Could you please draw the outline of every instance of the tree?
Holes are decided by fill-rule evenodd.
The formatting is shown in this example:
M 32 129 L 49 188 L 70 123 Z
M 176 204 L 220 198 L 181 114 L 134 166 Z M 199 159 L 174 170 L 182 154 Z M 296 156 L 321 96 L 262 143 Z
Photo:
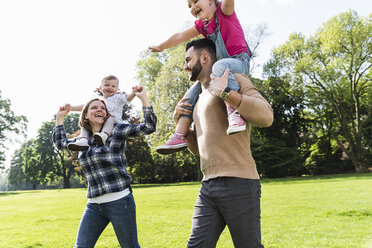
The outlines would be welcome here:
M 263 81 L 261 80 L 253 79 L 254 83 L 260 92 L 270 104 L 274 113 L 274 122 L 270 127 L 264 128 L 253 127 L 251 143 L 252 153 L 256 161 L 258 169 L 262 176 L 269 177 L 299 176 L 305 173 L 304 163 L 307 154 L 305 149 L 309 124 L 304 111 L 303 97 L 303 92 L 291 86 L 289 82 L 284 78 L 269 77 L 268 80 Z
M 55 124 L 54 120 L 48 122 L 44 122 L 38 132 L 38 137 L 34 140 L 33 145 L 26 149 L 23 154 L 24 164 L 24 173 L 32 180 L 38 180 L 42 183 L 46 184 L 49 180 L 54 181 L 61 177 L 63 180 L 64 188 L 70 188 L 70 180 L 75 170 L 74 162 L 76 162 L 76 156 L 66 149 L 58 150 L 54 145 L 52 141 L 52 135 Z M 69 114 L 64 121 L 64 126 L 67 134 L 73 134 L 79 129 L 78 122 L 79 114 Z
M 279 76 L 292 76 L 292 82 L 303 88 L 306 96 L 307 108 L 321 119 L 330 134 L 337 144 L 339 149 L 351 159 L 356 172 L 362 172 L 366 170 L 366 159 L 363 155 L 368 148 L 367 144 L 372 138 L 363 136 L 365 129 L 371 129 L 370 119 L 372 114 L 372 81 L 371 76 L 372 54 L 372 16 L 365 18 L 359 17 L 355 11 L 348 11 L 333 18 L 324 24 L 315 35 L 307 39 L 303 34 L 292 34 L 287 42 L 276 49 L 270 62 L 279 65 L 271 72 Z M 330 112 L 334 113 L 331 122 L 326 120 Z
M 175 129 L 175 125 L 172 118 L 173 111 L 176 105 L 186 92 L 193 82 L 190 82 L 187 75 L 183 69 L 185 48 L 185 44 L 183 44 L 159 54 L 147 52 L 142 53 L 141 59 L 137 64 L 137 68 L 138 74 L 137 79 L 147 88 L 156 114 L 158 118 L 157 129 L 156 133 L 149 136 L 149 141 L 151 145 L 151 150 L 152 156 L 156 165 L 155 171 L 156 180 L 162 182 L 173 182 L 187 180 L 195 180 L 199 178 L 198 167 L 198 157 L 194 156 L 187 150 L 174 154 L 166 156 L 159 156 L 154 149 L 159 145 L 163 144 L 171 135 Z
M 8 190 L 19 190 L 36 189 L 36 186 L 40 184 L 41 183 L 37 180 L 33 180 L 26 176 L 24 172 L 24 160 L 22 155 L 26 149 L 33 145 L 34 140 L 30 140 L 22 144 L 21 148 L 15 151 L 11 160 L 10 165 L 7 176 L 8 182 Z
M 3 164 L 5 160 L 5 152 L 8 147 L 11 140 L 10 136 L 13 134 L 23 134 L 25 137 L 27 125 L 27 118 L 24 116 L 16 116 L 11 109 L 11 103 L 9 99 L 3 99 L 0 90 L 0 169 L 4 168 Z

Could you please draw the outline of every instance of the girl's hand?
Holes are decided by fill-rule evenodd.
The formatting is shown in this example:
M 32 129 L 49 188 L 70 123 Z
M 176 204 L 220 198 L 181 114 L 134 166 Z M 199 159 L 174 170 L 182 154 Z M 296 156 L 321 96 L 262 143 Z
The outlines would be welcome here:
M 159 45 L 155 46 L 151 46 L 147 48 L 152 52 L 161 52 L 164 50 L 162 49 L 161 49 Z

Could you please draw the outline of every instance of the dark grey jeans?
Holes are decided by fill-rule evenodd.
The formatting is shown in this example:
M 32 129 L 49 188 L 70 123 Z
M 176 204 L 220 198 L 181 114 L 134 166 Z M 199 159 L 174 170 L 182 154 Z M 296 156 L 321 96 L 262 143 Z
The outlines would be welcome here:
M 263 248 L 261 241 L 260 210 L 261 184 L 259 180 L 228 177 L 220 177 L 203 182 L 196 201 L 192 223 L 191 232 L 187 248 L 215 248 L 220 235 L 227 224 L 235 247 L 236 248 Z

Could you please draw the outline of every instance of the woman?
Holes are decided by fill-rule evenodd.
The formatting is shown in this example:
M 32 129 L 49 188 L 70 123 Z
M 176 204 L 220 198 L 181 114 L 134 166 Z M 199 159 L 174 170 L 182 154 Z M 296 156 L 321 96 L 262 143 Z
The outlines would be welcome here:
M 88 201 L 80 223 L 75 247 L 78 248 L 82 247 L 87 248 L 93 247 L 106 226 L 111 222 L 121 247 L 139 248 L 137 233 L 135 205 L 130 185 L 131 179 L 127 172 L 125 155 L 126 141 L 128 137 L 137 136 L 143 134 L 149 134 L 155 131 L 156 127 L 156 117 L 150 104 L 145 89 L 136 85 L 135 89 L 136 95 L 141 101 L 143 106 L 144 122 L 139 124 L 134 124 L 118 123 L 104 146 L 98 145 L 92 137 L 92 134 L 100 131 L 105 121 L 110 115 L 107 111 L 106 105 L 103 99 L 96 98 L 89 101 L 84 107 L 80 117 L 80 125 L 90 131 L 89 149 L 79 153 L 79 163 L 82 167 L 88 182 L 88 188 L 87 193 Z M 67 139 L 63 124 L 64 118 L 71 109 L 71 105 L 67 104 L 60 108 L 56 116 L 56 126 L 53 133 L 53 140 L 58 149 L 66 148 L 68 143 L 76 141 Z

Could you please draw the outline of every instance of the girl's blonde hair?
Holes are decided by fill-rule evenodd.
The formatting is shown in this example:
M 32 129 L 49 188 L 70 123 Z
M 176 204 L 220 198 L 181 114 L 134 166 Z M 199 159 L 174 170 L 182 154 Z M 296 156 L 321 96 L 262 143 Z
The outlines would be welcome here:
M 92 129 L 89 120 L 86 118 L 85 117 L 88 111 L 88 109 L 91 103 L 95 101 L 100 101 L 104 104 L 106 111 L 106 113 L 105 122 L 107 118 L 111 116 L 107 109 L 107 106 L 105 100 L 102 98 L 94 98 L 90 100 L 84 105 L 84 106 L 79 119 L 79 123 L 80 127 L 82 127 L 90 131 L 91 133 Z

